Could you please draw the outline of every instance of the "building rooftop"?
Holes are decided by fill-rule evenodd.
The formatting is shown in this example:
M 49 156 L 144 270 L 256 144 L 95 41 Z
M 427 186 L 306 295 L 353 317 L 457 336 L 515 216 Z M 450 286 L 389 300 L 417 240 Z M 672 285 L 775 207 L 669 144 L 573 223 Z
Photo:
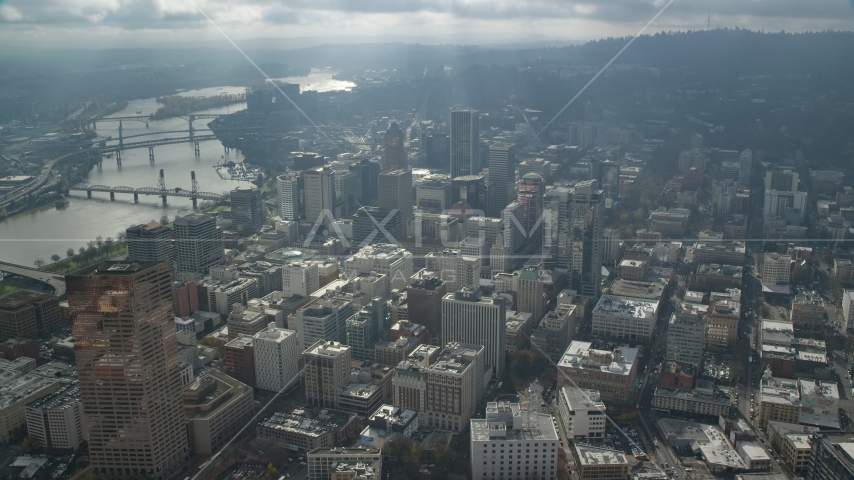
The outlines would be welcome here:
M 225 347 L 237 348 L 241 349 L 248 346 L 250 347 L 253 346 L 254 337 L 243 334 L 239 334 L 238 337 L 226 343 Z
M 557 367 L 597 370 L 608 373 L 620 375 L 629 375 L 632 370 L 632 366 L 638 355 L 638 349 L 630 347 L 619 347 L 612 350 L 604 350 L 591 348 L 592 342 L 572 341 L 559 362 Z
M 558 437 L 552 416 L 536 412 L 522 411 L 518 403 L 500 402 L 488 402 L 486 412 L 486 418 L 470 420 L 471 432 L 471 438 L 473 442 L 481 441 L 482 442 L 500 440 L 520 441 L 529 440 L 549 440 L 556 441 Z
M 0 297 L 0 308 L 5 309 L 15 309 L 35 301 L 45 299 L 56 298 L 51 295 L 34 291 L 24 290 L 20 290 L 4 296 Z
M 307 453 L 310 456 L 326 456 L 330 455 L 353 456 L 359 455 L 372 456 L 376 456 L 381 455 L 381 449 L 378 448 L 360 446 L 352 448 L 342 447 L 322 447 L 316 448 Z
M 697 275 L 703 275 L 721 277 L 741 278 L 743 274 L 743 267 L 741 266 L 716 264 L 711 263 L 709 264 L 700 264 L 697 269 Z
M 400 408 L 392 405 L 383 404 L 367 419 L 372 422 L 376 421 L 384 423 L 388 425 L 390 430 L 392 425 L 405 426 L 409 424 L 417 415 L 417 412 L 413 410 Z
M 208 418 L 228 407 L 242 396 L 252 396 L 252 389 L 239 381 L 213 368 L 183 388 L 183 401 L 185 417 L 189 419 L 196 418 Z
M 613 450 L 606 448 L 575 443 L 574 447 L 576 451 L 576 455 L 582 466 L 611 465 L 628 465 L 628 459 L 622 451 Z
M 710 403 L 722 406 L 729 406 L 732 402 L 731 396 L 722 390 L 718 389 L 713 390 L 713 394 L 702 393 L 696 390 L 687 390 L 673 389 L 662 387 L 656 387 L 654 394 L 655 396 L 689 400 L 706 403 Z
M 605 408 L 605 404 L 601 400 L 600 393 L 596 390 L 584 389 L 570 386 L 562 387 L 560 394 L 567 402 L 571 410 L 583 409 L 588 410 L 600 410 L 604 412 Z
M 738 443 L 738 447 L 751 462 L 764 461 L 770 462 L 771 459 L 763 447 L 758 442 L 752 441 L 742 441 Z
M 254 339 L 259 340 L 277 342 L 283 341 L 292 335 L 297 335 L 295 331 L 276 327 L 274 323 L 270 323 L 265 329 L 258 332 L 254 335 Z
M 59 409 L 79 402 L 81 394 L 77 379 L 63 386 L 58 390 L 40 399 L 29 404 L 28 407 L 50 409 Z
M 478 353 L 484 349 L 482 345 L 477 345 L 453 342 L 446 345 L 439 355 L 438 359 L 429 368 L 430 370 L 461 374 L 472 364 L 472 361 Z
M 338 342 L 323 340 L 318 340 L 316 343 L 306 349 L 302 355 L 323 356 L 321 357 L 333 358 L 338 356 L 350 349 L 350 346 L 342 344 Z
M 603 295 L 593 310 L 594 315 L 598 313 L 608 314 L 626 317 L 630 317 L 650 319 L 655 317 L 658 306 L 658 302 L 642 298 L 627 297 L 612 295 Z
M 662 282 L 639 280 L 633 280 L 618 278 L 612 283 L 607 292 L 612 295 L 648 299 L 653 299 L 657 300 L 661 298 L 665 286 Z
M 314 437 L 321 436 L 346 426 L 351 420 L 353 416 L 345 412 L 334 410 L 314 410 L 303 407 L 297 407 L 287 412 L 277 412 L 259 423 L 260 427 L 284 431 Z

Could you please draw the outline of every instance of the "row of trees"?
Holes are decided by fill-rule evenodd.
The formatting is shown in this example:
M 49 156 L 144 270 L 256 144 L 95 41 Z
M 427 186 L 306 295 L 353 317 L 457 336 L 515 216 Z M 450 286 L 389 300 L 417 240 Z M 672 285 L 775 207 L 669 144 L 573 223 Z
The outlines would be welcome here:
M 116 238 L 98 236 L 93 240 L 87 242 L 86 246 L 82 246 L 76 251 L 72 246 L 65 251 L 65 257 L 69 259 L 78 255 L 82 262 L 88 262 L 99 258 L 110 251 L 116 241 L 123 242 L 127 239 L 125 232 L 119 232 Z M 43 259 L 40 258 L 34 261 L 34 265 L 39 269 L 45 267 L 48 263 Z M 54 254 L 50 256 L 51 263 L 56 263 L 62 260 L 61 254 Z

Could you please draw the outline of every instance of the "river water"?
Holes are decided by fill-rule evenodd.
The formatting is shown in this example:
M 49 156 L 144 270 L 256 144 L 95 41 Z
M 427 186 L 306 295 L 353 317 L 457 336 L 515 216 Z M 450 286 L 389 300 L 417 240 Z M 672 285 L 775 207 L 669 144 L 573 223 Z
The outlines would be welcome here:
M 160 219 L 164 214 L 171 220 L 177 215 L 185 215 L 193 211 L 189 198 L 169 197 L 167 207 L 162 206 L 158 196 L 139 196 L 139 204 L 134 204 L 132 195 L 117 194 L 115 201 L 110 201 L 108 193 L 94 193 L 90 200 L 84 192 L 71 192 L 69 206 L 59 210 L 49 205 L 10 217 L 0 222 L 0 260 L 27 266 L 39 259 L 49 261 L 51 255 L 58 254 L 64 258 L 68 248 L 78 249 L 98 236 L 115 238 L 118 233 L 133 225 Z M 155 164 L 150 166 L 148 149 L 123 150 L 121 167 L 117 166 L 115 158 L 105 158 L 101 169 L 93 168 L 86 179 L 96 185 L 139 187 L 157 187 L 159 170 L 164 169 L 166 188 L 191 189 L 191 171 L 195 171 L 200 190 L 207 192 L 224 193 L 243 183 L 220 178 L 213 166 L 225 160 L 241 162 L 243 155 L 233 149 L 228 155 L 218 141 L 200 142 L 200 157 L 195 157 L 192 143 L 156 146 L 154 150 Z M 122 122 L 122 133 L 126 142 L 150 140 L 172 136 L 186 136 L 186 133 L 164 133 L 188 129 L 188 121 L 180 117 L 150 122 L 147 129 L 143 122 L 131 121 Z M 331 69 L 314 70 L 307 76 L 279 79 L 291 83 L 300 83 L 303 91 L 308 89 L 320 91 L 349 90 L 354 84 L 333 79 Z M 154 98 L 129 101 L 125 109 L 110 116 L 150 115 L 160 106 Z M 206 96 L 243 93 L 245 87 L 225 86 L 180 92 L 188 96 Z M 96 129 L 100 136 L 118 138 L 118 122 L 99 122 Z M 231 113 L 245 108 L 245 103 L 201 111 L 195 113 Z M 199 134 L 204 134 L 209 119 L 198 119 L 192 124 Z

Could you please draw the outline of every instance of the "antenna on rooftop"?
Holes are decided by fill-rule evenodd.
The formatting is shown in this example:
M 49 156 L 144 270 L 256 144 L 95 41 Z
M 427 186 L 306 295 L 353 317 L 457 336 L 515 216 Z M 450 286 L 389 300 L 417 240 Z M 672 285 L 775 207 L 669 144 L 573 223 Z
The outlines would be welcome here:
M 708 14 L 707 19 L 707 31 L 710 30 L 710 14 Z

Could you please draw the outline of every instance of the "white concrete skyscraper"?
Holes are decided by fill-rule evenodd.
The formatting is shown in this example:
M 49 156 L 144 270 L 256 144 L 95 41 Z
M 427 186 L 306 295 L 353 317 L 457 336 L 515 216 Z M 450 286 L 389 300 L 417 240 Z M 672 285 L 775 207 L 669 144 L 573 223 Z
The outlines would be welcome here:
M 451 178 L 478 174 L 480 170 L 479 131 L 479 112 L 475 110 L 453 110 L 451 114 L 450 127 L 451 131 L 450 148 L 450 166 Z
M 446 294 L 442 302 L 442 331 L 441 336 L 442 344 L 446 345 L 451 342 L 459 342 L 479 345 L 483 345 L 485 350 L 485 365 L 493 368 L 492 376 L 496 378 L 502 378 L 505 367 L 505 356 L 506 306 L 504 297 L 482 298 L 479 290 L 467 287 L 454 292 Z
M 277 177 L 277 188 L 278 214 L 282 219 L 294 221 L 300 219 L 300 204 L 299 181 L 299 176 L 292 173 L 290 174 L 284 174 Z

